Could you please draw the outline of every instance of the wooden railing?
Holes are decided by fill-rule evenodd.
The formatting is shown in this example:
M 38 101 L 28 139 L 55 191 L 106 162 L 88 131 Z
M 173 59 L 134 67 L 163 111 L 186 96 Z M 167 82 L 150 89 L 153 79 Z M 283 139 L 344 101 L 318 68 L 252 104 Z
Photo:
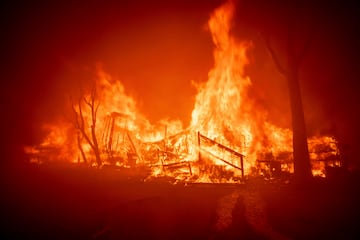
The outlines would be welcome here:
M 199 150 L 198 155 L 200 161 L 201 159 L 201 153 L 202 151 L 205 152 L 213 157 L 214 157 L 220 160 L 226 164 L 232 167 L 241 171 L 241 175 L 243 179 L 244 177 L 244 167 L 243 163 L 244 159 L 244 155 L 234 150 L 203 135 L 199 132 L 198 133 L 198 144 Z M 201 145 L 201 140 L 206 141 L 206 142 L 211 144 L 211 145 L 215 146 L 220 149 L 226 151 L 230 153 L 234 156 L 238 157 L 239 159 L 240 166 L 238 166 L 208 151 L 204 148 Z

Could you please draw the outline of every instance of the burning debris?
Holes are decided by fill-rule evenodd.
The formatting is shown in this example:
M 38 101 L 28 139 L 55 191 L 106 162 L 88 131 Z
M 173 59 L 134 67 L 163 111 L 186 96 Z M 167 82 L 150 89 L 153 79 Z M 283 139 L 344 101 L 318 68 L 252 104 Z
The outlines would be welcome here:
M 247 175 L 264 175 L 272 177 L 281 172 L 293 172 L 292 147 L 292 130 L 277 127 L 267 120 L 267 113 L 256 108 L 248 93 L 252 83 L 249 77 L 245 75 L 244 67 L 248 64 L 247 51 L 252 44 L 248 42 L 240 42 L 230 34 L 232 20 L 235 8 L 230 1 L 217 9 L 211 15 L 208 25 L 214 45 L 214 67 L 209 71 L 208 80 L 203 86 L 199 87 L 195 102 L 190 125 L 184 129 L 180 121 L 163 121 L 157 125 L 151 124 L 137 109 L 135 100 L 126 94 L 124 86 L 99 68 L 97 79 L 89 92 L 80 96 L 77 101 L 71 101 L 72 115 L 70 122 L 50 125 L 49 134 L 39 146 L 25 148 L 33 162 L 42 163 L 48 161 L 66 161 L 100 167 L 109 166 L 128 169 L 145 168 L 151 172 L 151 177 L 169 176 L 177 180 L 195 182 L 240 182 Z M 313 174 L 324 176 L 325 166 L 339 166 L 340 157 L 335 139 L 326 136 L 312 137 L 308 142 L 313 162 Z

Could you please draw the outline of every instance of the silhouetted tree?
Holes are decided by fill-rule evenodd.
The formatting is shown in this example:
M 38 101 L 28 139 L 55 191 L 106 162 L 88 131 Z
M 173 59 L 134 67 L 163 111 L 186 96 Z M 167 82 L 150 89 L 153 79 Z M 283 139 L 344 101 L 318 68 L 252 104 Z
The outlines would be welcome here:
M 246 21 L 245 25 L 249 25 L 256 32 L 260 33 L 260 37 L 268 51 L 277 69 L 287 82 L 289 93 L 293 134 L 293 146 L 294 174 L 297 181 L 303 182 L 311 178 L 312 174 L 307 141 L 307 134 L 299 78 L 300 68 L 309 51 L 313 41 L 318 22 L 315 14 L 317 6 L 310 2 L 301 0 L 287 1 L 275 1 L 253 0 L 249 1 L 243 0 L 239 8 L 241 21 Z
M 94 153 L 96 162 L 98 167 L 102 167 L 102 161 L 98 141 L 96 135 L 96 129 L 97 111 L 100 104 L 99 101 L 96 101 L 96 88 L 94 83 L 89 96 L 81 95 L 76 103 L 72 102 L 72 109 L 74 113 L 74 125 L 77 130 L 78 128 L 79 134 L 77 139 L 78 141 L 78 146 L 84 160 L 84 162 L 87 162 L 86 156 L 82 147 L 81 142 L 81 137 L 83 137 L 90 146 Z M 91 114 L 89 122 L 86 121 L 84 114 L 83 107 L 87 107 Z M 90 124 L 90 133 L 86 130 L 89 126 Z
M 295 33 L 298 26 L 297 24 L 301 20 L 299 15 L 300 11 L 295 10 L 293 14 L 289 14 L 288 21 L 288 26 L 285 43 L 285 61 L 281 62 L 279 57 L 271 43 L 271 34 L 262 34 L 265 41 L 265 44 L 277 69 L 287 81 L 289 93 L 293 134 L 293 148 L 294 170 L 295 177 L 299 182 L 303 182 L 311 178 L 312 174 L 307 141 L 307 134 L 303 106 L 299 78 L 299 69 L 308 52 L 314 37 L 316 26 L 316 21 L 311 21 L 306 27 L 305 40 L 301 43 L 296 44 L 296 35 Z

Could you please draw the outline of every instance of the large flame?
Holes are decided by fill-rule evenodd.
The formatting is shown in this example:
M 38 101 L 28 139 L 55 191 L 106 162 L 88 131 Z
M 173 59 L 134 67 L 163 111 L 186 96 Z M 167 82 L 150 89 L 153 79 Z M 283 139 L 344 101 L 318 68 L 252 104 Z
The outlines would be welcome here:
M 253 102 L 248 95 L 248 91 L 251 86 L 251 81 L 249 77 L 245 75 L 245 67 L 249 63 L 246 55 L 248 48 L 252 45 L 248 42 L 238 42 L 230 33 L 232 20 L 234 13 L 234 6 L 232 2 L 228 2 L 216 10 L 212 15 L 208 23 L 209 27 L 215 47 L 214 53 L 215 65 L 213 69 L 209 72 L 209 78 L 205 85 L 201 88 L 196 98 L 195 108 L 192 113 L 192 118 L 191 127 L 218 141 L 225 145 L 230 146 L 246 156 L 245 161 L 245 171 L 249 172 L 251 166 L 254 166 L 259 153 L 268 151 L 278 155 L 281 151 L 291 151 L 291 132 L 286 129 L 280 129 L 271 124 L 266 121 L 266 112 L 260 109 L 256 109 Z
M 38 154 L 45 148 L 61 149 L 56 152 L 57 159 L 67 159 L 73 162 L 97 165 L 95 157 L 97 149 L 104 164 L 113 164 L 124 167 L 145 166 L 151 168 L 153 176 L 170 175 L 176 178 L 205 182 L 224 181 L 228 182 L 235 181 L 237 176 L 259 173 L 263 163 L 268 169 L 272 162 L 280 162 L 282 170 L 292 172 L 292 130 L 277 127 L 268 121 L 265 110 L 256 108 L 248 93 L 252 85 L 250 78 L 245 72 L 245 68 L 248 63 L 247 52 L 252 43 L 238 40 L 231 34 L 232 21 L 235 11 L 234 3 L 230 1 L 217 8 L 212 14 L 207 24 L 214 44 L 214 67 L 208 72 L 208 81 L 198 88 L 190 126 L 184 130 L 180 121 L 163 120 L 156 124 L 151 124 L 137 108 L 135 100 L 127 94 L 121 82 L 114 79 L 100 68 L 98 68 L 96 81 L 91 91 L 83 95 L 76 101 L 72 100 L 73 119 L 72 123 L 56 123 L 48 127 L 49 134 L 40 146 L 26 148 L 27 152 L 33 154 L 32 160 L 39 162 L 49 158 L 49 152 Z M 312 159 L 319 160 L 314 164 L 313 173 L 317 175 L 323 175 L 324 165 L 318 164 L 334 152 L 338 155 L 334 139 L 327 137 L 315 137 L 308 140 Z

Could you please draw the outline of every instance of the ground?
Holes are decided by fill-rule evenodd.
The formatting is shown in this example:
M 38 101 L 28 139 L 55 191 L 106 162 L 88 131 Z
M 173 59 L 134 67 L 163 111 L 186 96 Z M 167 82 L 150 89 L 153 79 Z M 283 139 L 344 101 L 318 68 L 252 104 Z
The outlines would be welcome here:
M 305 186 L 295 185 L 282 180 L 270 182 L 259 179 L 250 179 L 244 184 L 173 184 L 164 179 L 144 183 L 142 176 L 106 169 L 99 170 L 83 167 L 45 166 L 21 164 L 3 169 L 2 182 L 4 188 L 2 196 L 1 235 L 8 239 L 24 238 L 29 239 L 205 239 L 358 239 L 360 223 L 357 219 L 360 215 L 359 206 L 358 186 L 360 179 L 357 174 L 338 175 L 327 179 L 317 179 Z

